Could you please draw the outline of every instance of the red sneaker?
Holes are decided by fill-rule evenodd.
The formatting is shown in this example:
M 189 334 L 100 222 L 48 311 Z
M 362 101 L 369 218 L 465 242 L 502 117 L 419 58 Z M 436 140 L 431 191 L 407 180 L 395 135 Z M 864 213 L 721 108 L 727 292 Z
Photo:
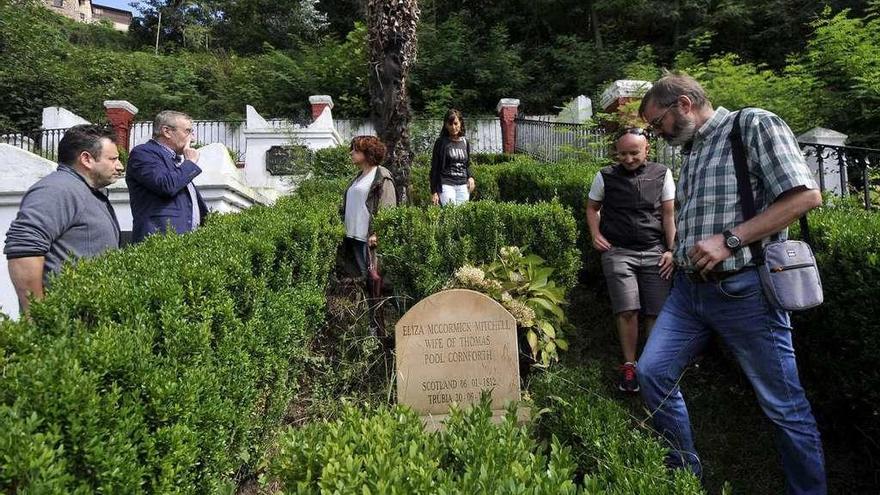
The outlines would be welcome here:
M 621 376 L 618 386 L 619 390 L 629 393 L 634 393 L 639 391 L 640 387 L 637 379 L 635 363 L 628 362 L 620 366 Z

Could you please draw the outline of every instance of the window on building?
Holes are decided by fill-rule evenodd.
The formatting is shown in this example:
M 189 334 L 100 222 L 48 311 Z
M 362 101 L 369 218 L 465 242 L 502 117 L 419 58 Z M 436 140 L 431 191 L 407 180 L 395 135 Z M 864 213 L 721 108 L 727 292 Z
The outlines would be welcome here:
M 63 7 L 63 0 L 53 0 L 53 6 L 59 8 Z
M 80 14 L 80 19 L 81 21 L 85 21 L 86 19 L 86 17 L 84 13 L 80 13 L 79 16 Z

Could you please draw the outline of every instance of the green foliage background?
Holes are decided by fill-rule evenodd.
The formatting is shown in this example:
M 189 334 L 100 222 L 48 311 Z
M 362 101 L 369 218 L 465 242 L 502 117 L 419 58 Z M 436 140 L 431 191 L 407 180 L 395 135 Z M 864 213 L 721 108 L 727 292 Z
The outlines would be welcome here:
M 880 24 L 877 0 L 861 1 L 776 0 L 765 2 L 689 0 L 621 2 L 614 0 L 534 2 L 523 0 L 482 2 L 479 9 L 451 0 L 420 1 L 419 53 L 409 86 L 415 112 L 437 119 L 448 106 L 463 108 L 468 115 L 493 114 L 499 97 L 519 97 L 525 114 L 555 113 L 569 99 L 584 93 L 597 102 L 607 82 L 622 78 L 656 79 L 664 68 L 691 72 L 706 86 L 715 104 L 733 108 L 760 106 L 780 114 L 797 133 L 820 124 L 851 135 L 851 143 L 880 148 Z M 91 120 L 102 120 L 104 99 L 129 99 L 146 119 L 164 108 L 174 108 L 208 120 L 241 116 L 247 103 L 273 118 L 308 116 L 308 95 L 332 94 L 337 116 L 364 117 L 368 114 L 366 35 L 362 4 L 353 0 L 286 0 L 282 2 L 214 0 L 194 3 L 165 0 L 142 0 L 130 34 L 115 33 L 108 25 L 81 25 L 50 13 L 36 0 L 1 0 L 0 5 L 0 131 L 38 129 L 42 107 L 61 105 Z M 159 55 L 153 54 L 157 11 L 163 11 Z

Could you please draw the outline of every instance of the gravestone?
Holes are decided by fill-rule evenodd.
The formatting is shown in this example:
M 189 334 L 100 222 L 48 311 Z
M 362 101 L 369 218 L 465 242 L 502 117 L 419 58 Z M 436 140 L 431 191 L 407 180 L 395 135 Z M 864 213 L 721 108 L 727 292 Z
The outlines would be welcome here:
M 419 302 L 398 321 L 395 328 L 395 340 L 398 402 L 410 406 L 421 415 L 428 429 L 437 429 L 453 404 L 464 406 L 480 402 L 482 392 L 491 394 L 491 405 L 495 419 L 501 419 L 508 403 L 520 401 L 520 384 L 516 322 L 512 315 L 499 303 L 482 293 L 464 289 L 453 289 L 434 294 Z M 518 414 L 521 419 L 528 411 L 522 408 Z

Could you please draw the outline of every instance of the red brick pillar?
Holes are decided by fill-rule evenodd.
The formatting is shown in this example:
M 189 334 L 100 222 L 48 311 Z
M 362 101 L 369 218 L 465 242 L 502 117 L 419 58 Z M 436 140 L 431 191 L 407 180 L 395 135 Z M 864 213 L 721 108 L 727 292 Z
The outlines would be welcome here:
M 515 151 L 516 135 L 516 126 L 515 119 L 518 113 L 518 107 L 521 102 L 517 99 L 505 98 L 500 100 L 496 108 L 500 119 L 503 151 L 506 154 L 513 154 Z
M 116 143 L 118 147 L 127 151 L 129 150 L 129 139 L 131 126 L 138 111 L 136 107 L 127 101 L 123 100 L 108 100 L 104 102 L 107 118 L 116 133 Z
M 327 95 L 314 95 L 309 97 L 309 101 L 311 106 L 311 112 L 313 121 L 317 120 L 326 107 L 332 110 L 333 106 L 332 96 Z
M 605 114 L 617 114 L 617 119 L 604 120 L 603 124 L 607 132 L 615 132 L 621 124 L 639 126 L 644 125 L 634 109 L 626 107 L 632 102 L 641 100 L 642 96 L 651 88 L 652 84 L 648 81 L 634 80 L 618 80 L 610 84 L 601 95 L 600 105 Z

